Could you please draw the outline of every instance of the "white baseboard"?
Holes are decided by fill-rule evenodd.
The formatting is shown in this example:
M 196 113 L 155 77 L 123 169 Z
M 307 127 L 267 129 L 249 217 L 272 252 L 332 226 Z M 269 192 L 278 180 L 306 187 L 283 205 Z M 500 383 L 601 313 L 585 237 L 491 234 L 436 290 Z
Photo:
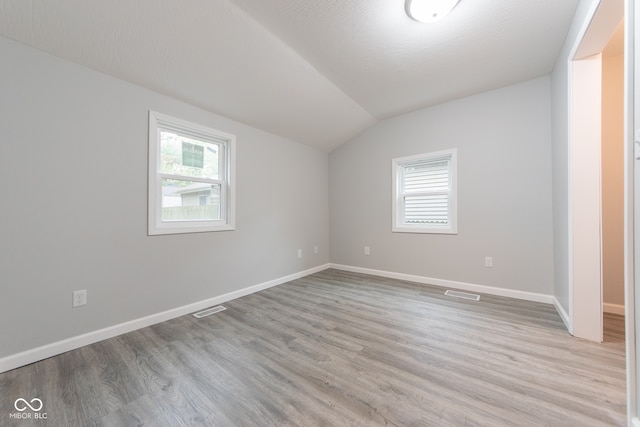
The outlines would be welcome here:
M 624 305 L 608 303 L 603 303 L 603 312 L 608 313 L 621 315 L 625 315 L 625 307 Z
M 549 304 L 554 304 L 554 297 L 549 295 L 488 286 L 427 277 L 393 272 L 365 268 L 336 264 L 331 263 L 330 268 L 359 273 L 420 283 L 443 287 L 488 294 L 524 300 Z
M 555 297 L 553 297 L 553 304 L 557 312 L 561 318 L 565 326 L 569 333 L 573 335 L 572 324 L 569 316 L 565 309 Z
M 80 335 L 5 357 L 0 359 L 0 373 L 4 372 L 72 350 L 100 341 L 188 314 L 247 295 L 297 279 L 329 268 L 329 263 L 320 266 L 245 288 L 208 299 L 144 317 Z
M 100 341 L 188 314 L 272 287 L 330 268 L 432 285 L 442 287 L 450 288 L 549 304 L 553 304 L 569 330 L 568 315 L 554 297 L 550 295 L 507 289 L 475 284 L 372 269 L 331 263 L 319 266 L 303 271 L 248 287 L 232 292 L 208 299 L 112 326 L 49 344 L 9 356 L 0 359 L 0 373 L 13 369 Z M 625 307 L 621 305 L 623 314 Z

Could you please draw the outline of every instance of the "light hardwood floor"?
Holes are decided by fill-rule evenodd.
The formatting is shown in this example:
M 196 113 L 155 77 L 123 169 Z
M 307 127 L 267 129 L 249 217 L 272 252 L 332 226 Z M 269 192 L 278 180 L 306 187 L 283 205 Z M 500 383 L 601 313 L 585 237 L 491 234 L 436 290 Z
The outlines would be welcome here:
M 625 367 L 623 323 L 620 316 L 605 316 L 609 329 L 604 343 L 598 344 L 570 337 L 552 306 L 484 295 L 479 302 L 446 297 L 442 288 L 333 270 L 329 270 L 223 304 L 228 310 L 199 320 L 186 316 L 97 343 L 0 375 L 0 426 L 179 426 L 183 425 L 236 426 L 619 426 L 625 425 Z M 10 419 L 17 398 L 41 398 L 48 419 L 30 422 Z

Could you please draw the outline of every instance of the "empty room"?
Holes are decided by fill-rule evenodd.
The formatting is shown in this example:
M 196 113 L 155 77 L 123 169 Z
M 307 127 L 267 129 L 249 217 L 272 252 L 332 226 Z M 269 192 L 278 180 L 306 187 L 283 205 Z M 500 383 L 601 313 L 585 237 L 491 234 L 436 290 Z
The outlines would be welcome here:
M 637 416 L 634 272 L 633 135 L 640 122 L 634 115 L 634 2 L 630 0 L 136 0 L 0 0 L 0 177 L 3 183 L 0 213 L 0 426 L 640 426 Z

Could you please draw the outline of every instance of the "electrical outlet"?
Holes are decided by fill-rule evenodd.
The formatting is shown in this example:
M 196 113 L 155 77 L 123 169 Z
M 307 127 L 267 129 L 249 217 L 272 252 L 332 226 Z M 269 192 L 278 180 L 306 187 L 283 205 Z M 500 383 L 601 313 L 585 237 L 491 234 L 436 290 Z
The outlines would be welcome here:
M 87 304 L 87 291 L 85 290 L 76 290 L 78 291 L 73 291 L 73 297 L 72 306 L 75 307 L 82 306 Z
M 370 248 L 369 246 L 365 246 L 364 249 L 364 255 L 369 256 L 370 254 Z
M 298 249 L 297 254 L 298 258 L 302 258 L 303 254 L 302 249 Z
M 314 254 L 318 254 L 319 253 L 319 249 L 318 246 L 314 246 Z
M 493 266 L 493 258 L 491 257 L 485 257 L 485 267 L 490 268 L 494 267 Z

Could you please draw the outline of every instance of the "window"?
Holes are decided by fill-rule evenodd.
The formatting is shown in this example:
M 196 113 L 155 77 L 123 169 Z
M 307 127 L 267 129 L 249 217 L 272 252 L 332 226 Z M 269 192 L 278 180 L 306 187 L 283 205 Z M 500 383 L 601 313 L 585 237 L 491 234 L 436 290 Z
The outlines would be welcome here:
M 456 160 L 457 150 L 453 149 L 432 153 L 393 159 L 392 163 L 393 179 L 393 208 L 392 215 L 393 219 L 392 232 L 457 234 Z
M 151 111 L 149 115 L 149 218 L 148 235 L 234 230 L 234 173 L 235 137 L 219 131 Z

